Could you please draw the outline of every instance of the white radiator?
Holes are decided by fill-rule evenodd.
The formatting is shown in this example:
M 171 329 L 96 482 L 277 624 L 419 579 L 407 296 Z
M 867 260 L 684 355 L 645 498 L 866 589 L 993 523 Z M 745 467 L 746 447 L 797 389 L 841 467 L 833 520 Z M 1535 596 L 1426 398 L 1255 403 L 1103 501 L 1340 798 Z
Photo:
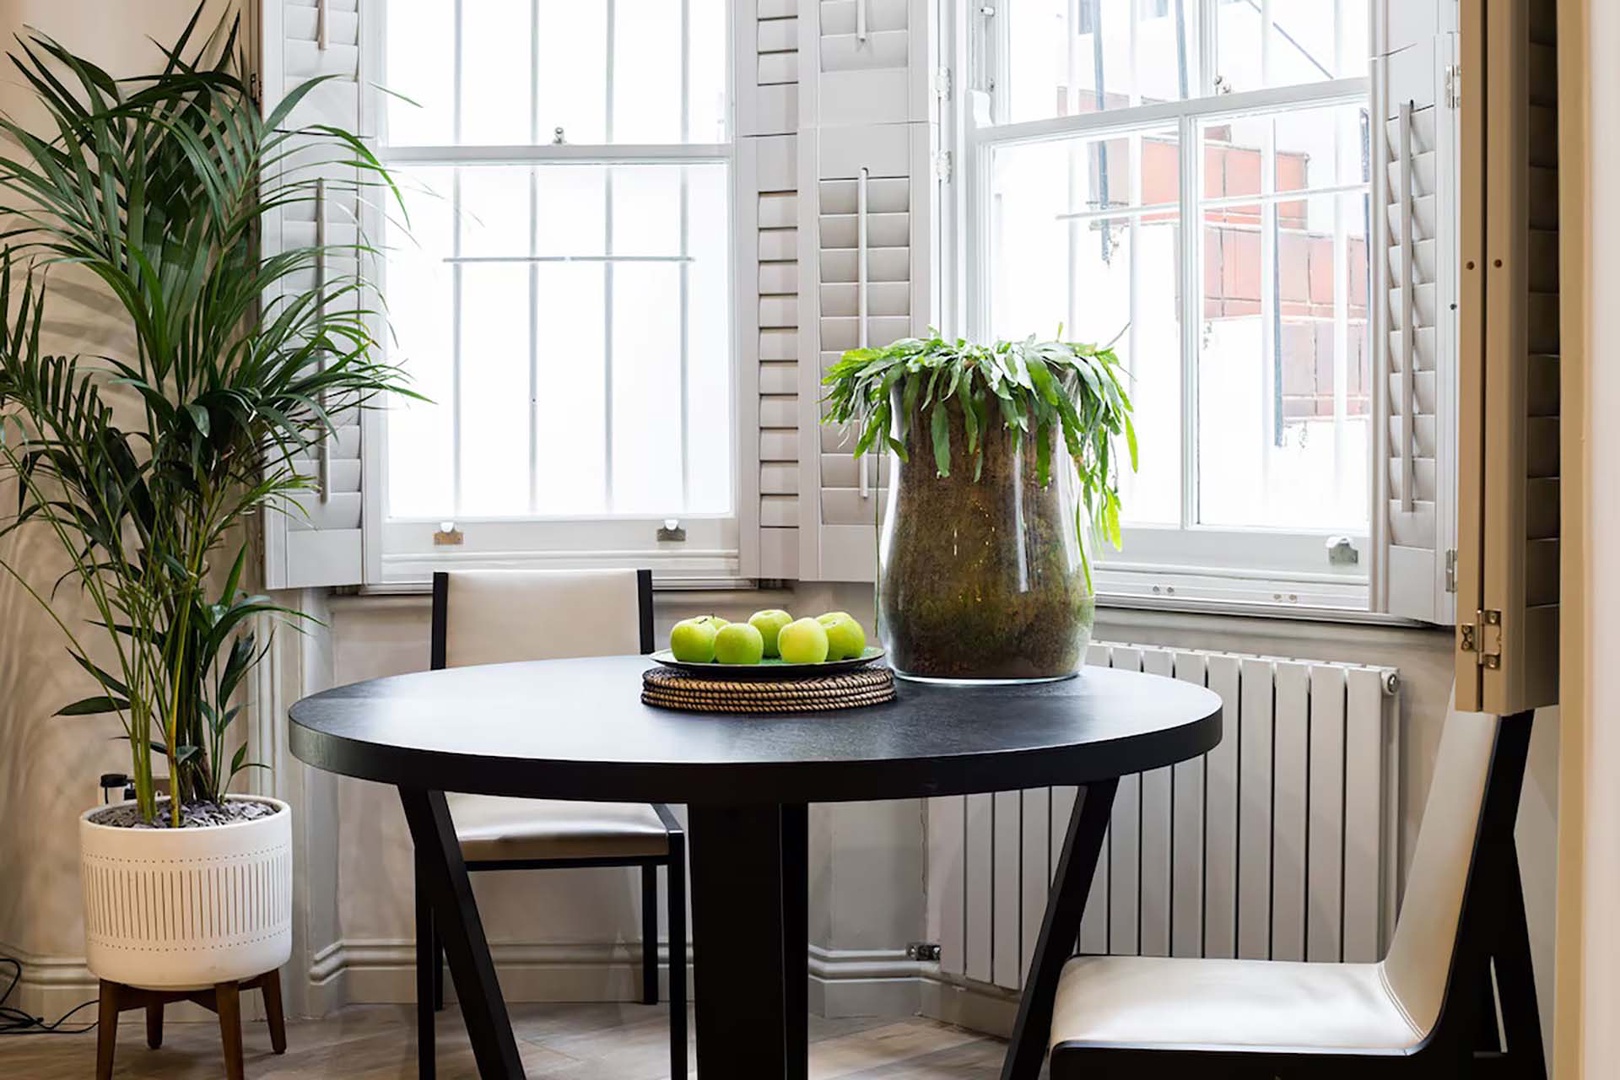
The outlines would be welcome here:
M 1203 758 L 1121 780 L 1078 944 L 1081 953 L 1329 961 L 1369 961 L 1381 958 L 1395 909 L 1398 806 L 1395 669 L 1095 643 L 1087 663 L 1156 673 L 1207 685 L 1224 699 L 1222 744 Z M 1039 932 L 1050 878 L 1075 799 L 1075 788 L 1040 789 L 931 799 L 928 810 L 928 914 L 930 937 L 941 945 L 941 972 L 1011 989 L 1019 988 Z

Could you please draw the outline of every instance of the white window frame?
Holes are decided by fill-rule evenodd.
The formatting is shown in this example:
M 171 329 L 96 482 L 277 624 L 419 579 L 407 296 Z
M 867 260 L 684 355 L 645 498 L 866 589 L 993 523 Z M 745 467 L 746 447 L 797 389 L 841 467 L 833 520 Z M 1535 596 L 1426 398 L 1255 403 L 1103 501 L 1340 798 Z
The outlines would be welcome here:
M 518 517 L 389 518 L 387 514 L 388 468 L 387 409 L 369 409 L 363 417 L 364 471 L 364 574 L 368 590 L 415 589 L 437 570 L 483 568 L 651 568 L 663 584 L 684 587 L 730 587 L 739 585 L 740 535 L 748 520 L 740 478 L 749 464 L 739 389 L 741 284 L 750 276 L 734 257 L 741 199 L 736 158 L 737 114 L 734 48 L 736 5 L 727 5 L 727 142 L 668 144 L 537 144 L 510 146 L 388 146 L 384 98 L 386 84 L 387 0 L 360 0 L 365 9 L 362 71 L 377 73 L 364 87 L 364 131 L 376 133 L 370 141 L 384 166 L 569 163 L 606 165 L 723 163 L 726 167 L 731 230 L 727 324 L 730 331 L 730 422 L 737 437 L 733 439 L 731 512 L 721 515 L 638 515 Z M 384 235 L 386 206 L 364 208 L 371 235 Z M 380 258 L 373 274 L 386 297 L 386 274 Z M 679 528 L 685 540 L 660 540 L 660 530 Z M 386 326 L 377 326 L 378 340 L 385 340 Z M 459 532 L 453 544 L 443 541 Z
M 1350 103 L 1373 103 L 1371 75 L 1235 93 L 1217 91 L 1214 32 L 1204 33 L 1215 9 L 1212 0 L 1188 0 L 1189 13 L 1199 31 L 1189 50 L 1189 84 L 1199 91 L 1186 100 L 1005 124 L 988 122 L 1002 108 L 995 91 L 985 89 L 1009 63 L 1003 33 L 991 8 L 941 0 L 942 56 L 957 73 L 951 81 L 961 89 L 946 112 L 943 139 L 960 161 L 944 191 L 946 236 L 940 250 L 963 252 L 963 273 L 944 267 L 941 324 L 979 338 L 991 327 L 989 265 L 991 165 L 993 148 L 1023 143 L 1178 127 L 1181 148 L 1180 221 L 1197 223 L 1202 213 L 1202 155 L 1196 152 L 1198 124 L 1228 116 L 1250 116 Z M 1372 574 L 1379 556 L 1375 549 L 1376 483 L 1369 482 L 1367 525 L 1356 531 L 1210 527 L 1197 523 L 1197 378 L 1202 295 L 1202 228 L 1186 228 L 1182 234 L 1197 239 L 1182 261 L 1182 419 L 1181 522 L 1176 526 L 1137 526 L 1124 528 L 1124 551 L 1100 550 L 1096 583 L 1102 601 L 1195 608 L 1207 603 L 1322 612 L 1370 612 Z M 1326 557 L 1329 541 L 1347 534 L 1359 555 L 1355 566 L 1332 566 Z M 1383 467 L 1377 438 L 1370 438 L 1368 477 L 1373 481 Z M 1273 170 L 1262 164 L 1263 195 L 1243 199 L 1268 205 Z M 1379 54 L 1380 20 L 1372 16 L 1368 51 Z M 1375 379 L 1380 352 L 1370 355 Z M 1270 263 L 1262 259 L 1263 274 L 1271 275 Z M 1369 304 L 1377 303 L 1369 281 Z

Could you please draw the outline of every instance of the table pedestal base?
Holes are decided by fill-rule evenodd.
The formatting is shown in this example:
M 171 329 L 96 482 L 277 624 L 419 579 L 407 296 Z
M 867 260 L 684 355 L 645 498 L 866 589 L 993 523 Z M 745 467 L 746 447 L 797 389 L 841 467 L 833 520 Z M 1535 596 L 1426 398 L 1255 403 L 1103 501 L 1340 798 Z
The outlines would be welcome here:
M 804 1080 L 807 1074 L 807 965 L 808 923 L 807 808 L 803 805 L 766 805 L 732 807 L 695 805 L 689 808 L 698 1071 L 703 1080 Z
M 689 807 L 689 820 L 698 1070 L 702 1080 L 804 1080 L 808 1073 L 808 910 L 807 811 L 805 804 L 699 805 Z M 443 792 L 399 789 L 417 854 L 417 874 L 432 905 L 481 1077 L 485 1080 L 521 1080 L 524 1071 Z M 1035 1080 L 1044 1062 L 1058 977 L 1074 949 L 1118 783 L 1110 779 L 1082 789 L 1071 817 L 1002 1074 L 1003 1080 Z M 418 993 L 432 995 L 432 973 L 418 973 Z

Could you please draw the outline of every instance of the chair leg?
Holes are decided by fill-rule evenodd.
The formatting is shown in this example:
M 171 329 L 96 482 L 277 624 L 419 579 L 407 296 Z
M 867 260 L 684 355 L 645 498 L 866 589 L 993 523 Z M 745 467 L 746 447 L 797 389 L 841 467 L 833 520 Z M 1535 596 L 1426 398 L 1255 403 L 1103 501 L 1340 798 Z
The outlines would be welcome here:
M 686 873 L 685 835 L 676 834 L 670 837 L 669 862 L 667 868 L 667 910 L 669 973 L 668 983 L 671 1077 L 677 1080 L 684 1080 L 688 1075 Z
M 642 1004 L 655 1005 L 659 1002 L 658 983 L 657 870 L 656 864 L 644 864 L 641 869 L 642 897 Z
M 159 1001 L 150 1001 L 145 1005 L 146 1021 L 146 1035 L 148 1048 L 156 1050 L 162 1046 L 163 1032 L 164 1004 Z
M 416 933 L 415 953 L 416 975 L 416 1008 L 418 1055 L 418 1076 L 424 1080 L 432 1080 L 436 1070 L 435 1016 L 439 986 L 438 973 L 442 955 L 434 931 L 433 909 L 426 892 L 423 875 L 418 866 L 415 878 L 415 911 Z
M 278 1055 L 285 1054 L 287 1047 L 287 1041 L 284 1010 L 279 975 L 279 970 L 272 970 L 263 977 L 261 987 L 268 1028 L 270 1033 L 273 1052 Z
M 119 985 L 102 979 L 99 988 L 99 999 L 97 1041 L 97 1061 L 96 1072 L 97 1080 L 111 1080 L 119 1016 Z
M 238 983 L 232 981 L 217 984 L 215 988 L 215 998 L 221 1034 L 226 1080 L 244 1080 L 243 1046 L 241 1025 L 240 992 Z
M 1522 883 L 1515 852 L 1510 852 L 1513 863 L 1504 869 L 1505 912 L 1494 960 L 1509 1071 L 1521 1080 L 1546 1080 L 1547 1070 L 1523 896 Z

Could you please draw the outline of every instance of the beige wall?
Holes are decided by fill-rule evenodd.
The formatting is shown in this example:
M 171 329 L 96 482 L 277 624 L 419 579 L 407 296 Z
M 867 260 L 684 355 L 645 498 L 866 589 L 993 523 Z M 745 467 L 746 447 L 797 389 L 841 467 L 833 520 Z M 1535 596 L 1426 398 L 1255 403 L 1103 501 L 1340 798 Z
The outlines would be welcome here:
M 83 942 L 77 874 L 77 816 L 97 799 L 97 776 L 104 771 L 128 771 L 127 746 L 113 739 L 121 730 L 115 718 L 53 719 L 57 708 L 89 692 L 85 678 L 66 656 L 58 630 L 8 576 L 0 584 L 0 760 L 0 854 L 0 950 L 61 962 L 32 969 L 25 993 L 58 973 L 69 979 Z M 0 38 L 8 47 L 27 26 L 36 27 L 119 74 L 150 69 L 162 60 L 146 37 L 173 38 L 191 14 L 196 0 L 5 0 L 0 5 Z M 48 349 L 98 355 L 128 348 L 128 337 L 92 290 L 75 286 L 70 273 L 54 272 L 54 301 L 48 309 Z M 4 541 L 0 554 L 34 581 L 48 587 L 64 564 L 52 538 L 38 532 Z M 28 124 L 40 116 L 26 85 L 8 61 L 0 72 L 0 109 Z M 57 612 L 72 621 L 85 612 L 71 587 L 64 587 L 56 602 Z

